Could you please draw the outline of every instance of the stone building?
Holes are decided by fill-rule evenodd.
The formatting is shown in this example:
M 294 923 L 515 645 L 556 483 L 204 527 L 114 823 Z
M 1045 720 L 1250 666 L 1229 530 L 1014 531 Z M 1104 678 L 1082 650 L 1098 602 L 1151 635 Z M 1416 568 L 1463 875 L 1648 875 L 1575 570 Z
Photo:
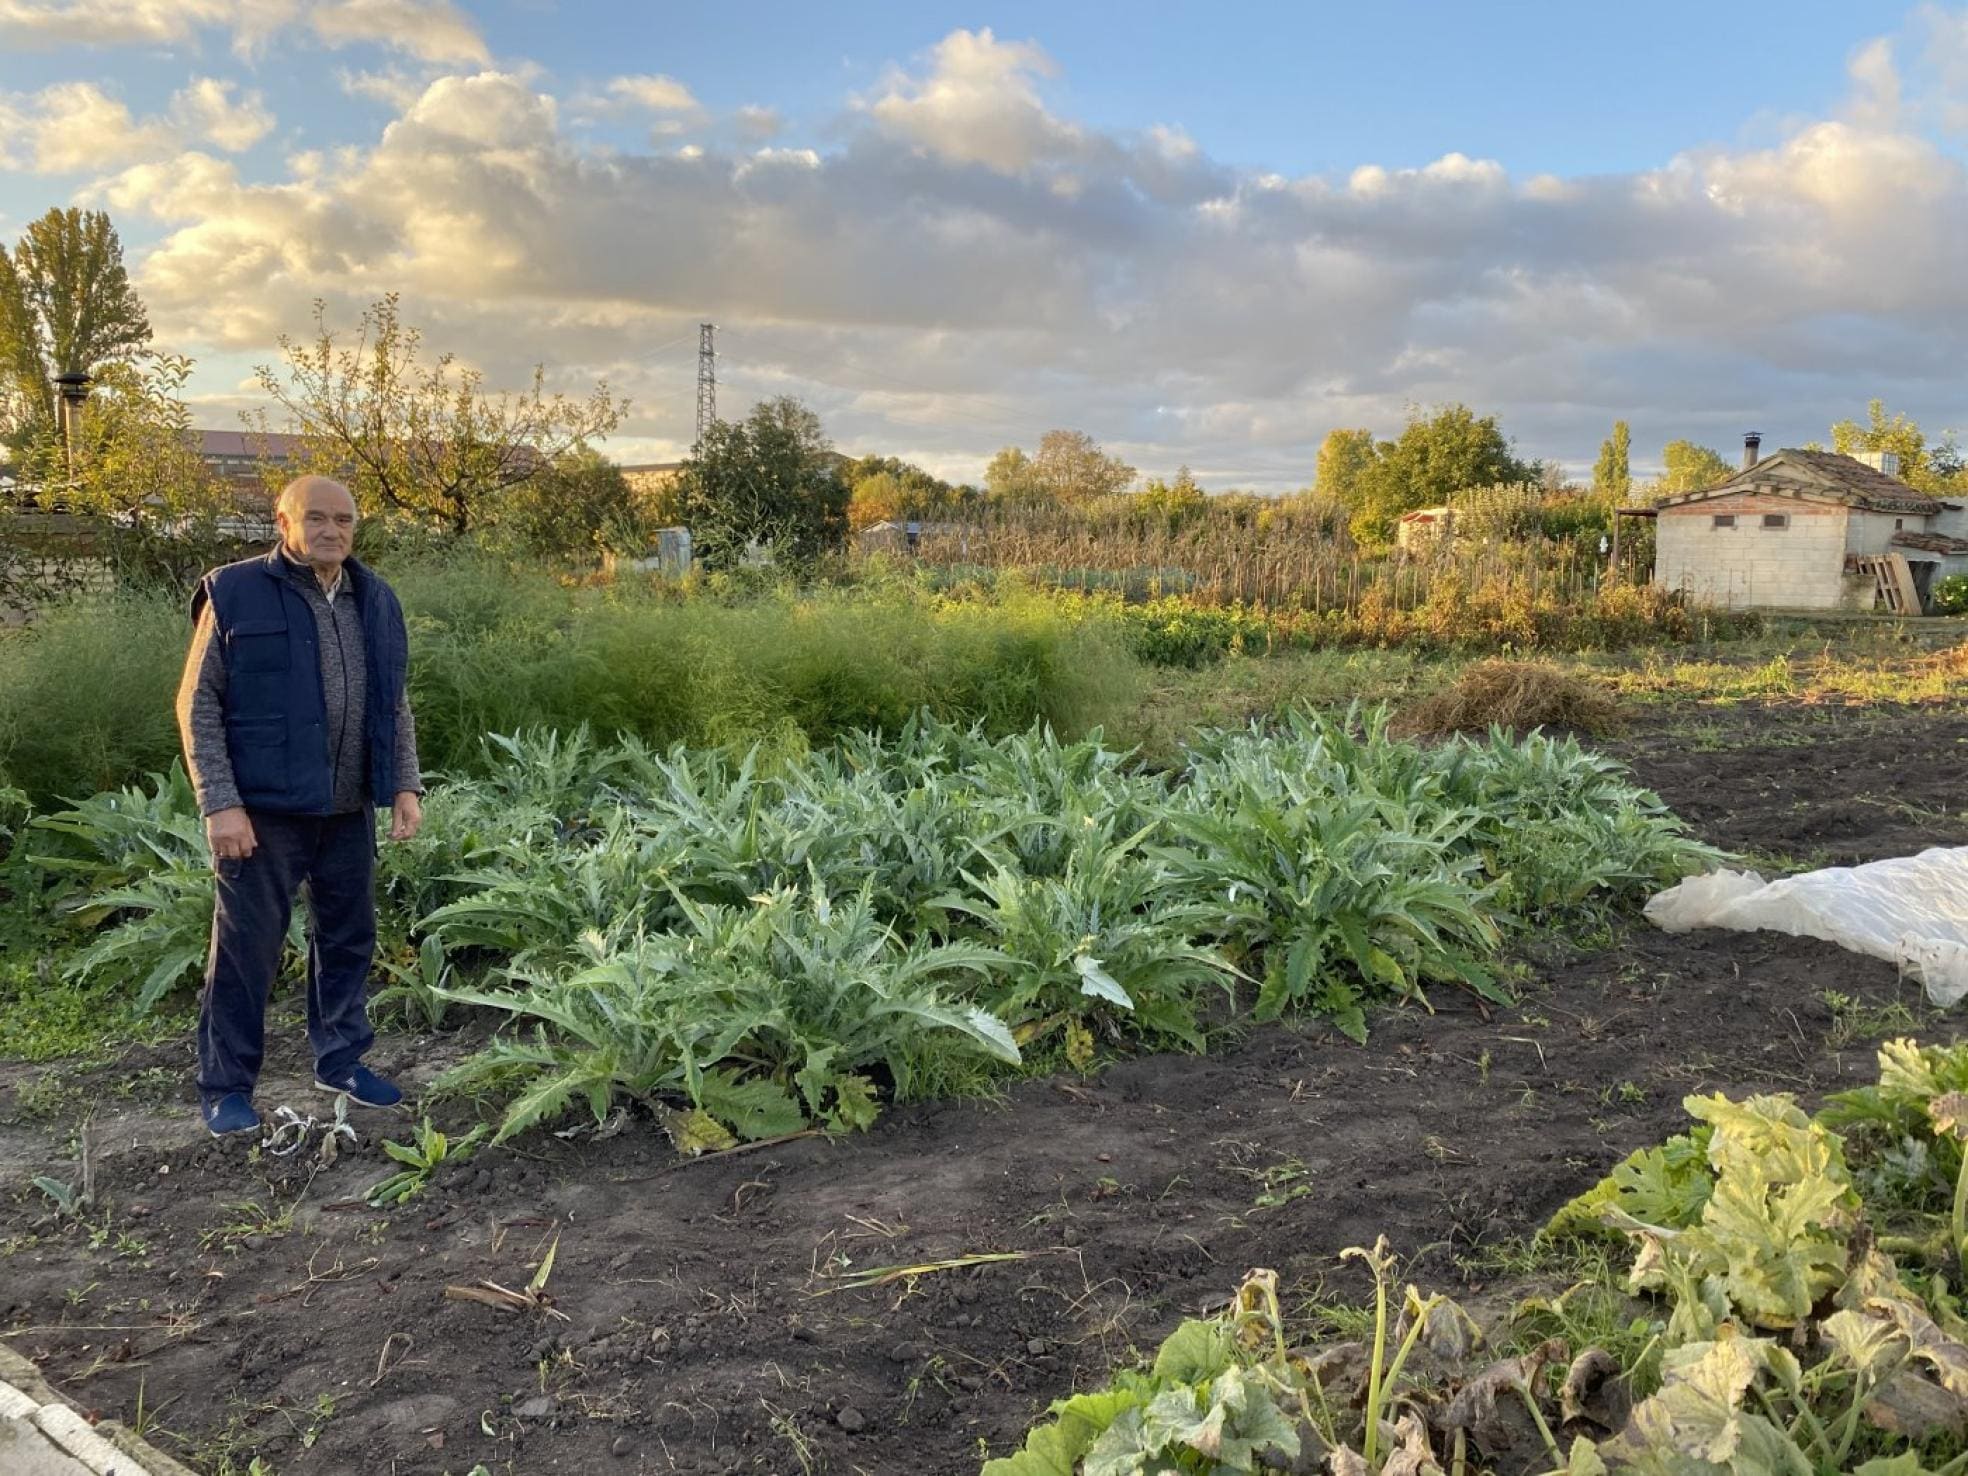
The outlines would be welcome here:
M 1760 458 L 1757 436 L 1746 437 L 1743 469 L 1720 485 L 1667 498 L 1658 507 L 1655 583 L 1723 606 L 1747 608 L 1871 610 L 1887 585 L 1914 591 L 1924 606 L 1936 578 L 1968 571 L 1968 504 L 1931 497 L 1901 482 L 1892 453 L 1843 454 L 1787 448 Z

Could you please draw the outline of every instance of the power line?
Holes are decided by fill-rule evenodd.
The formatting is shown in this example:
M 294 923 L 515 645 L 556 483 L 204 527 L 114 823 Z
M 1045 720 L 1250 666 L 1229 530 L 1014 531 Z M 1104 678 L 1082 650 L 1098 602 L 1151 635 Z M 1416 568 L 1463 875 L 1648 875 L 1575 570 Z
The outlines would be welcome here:
M 791 378 L 846 393 L 885 392 L 880 387 L 855 382 L 864 378 L 885 379 L 903 390 L 919 396 L 928 395 L 945 402 L 938 407 L 941 417 L 1017 436 L 1030 433 L 1036 419 L 1031 412 L 986 395 L 960 389 L 941 391 L 828 354 L 805 350 L 799 368 L 788 371 Z M 842 372 L 838 378 L 828 379 L 812 371 L 829 367 Z M 979 413 L 972 405 L 997 410 L 997 416 Z M 960 408 L 947 403 L 952 399 L 964 403 Z M 726 328 L 726 342 L 730 340 L 731 330 Z
M 690 336 L 687 331 L 652 348 L 633 358 L 619 361 L 625 365 L 642 366 L 671 349 L 687 342 Z

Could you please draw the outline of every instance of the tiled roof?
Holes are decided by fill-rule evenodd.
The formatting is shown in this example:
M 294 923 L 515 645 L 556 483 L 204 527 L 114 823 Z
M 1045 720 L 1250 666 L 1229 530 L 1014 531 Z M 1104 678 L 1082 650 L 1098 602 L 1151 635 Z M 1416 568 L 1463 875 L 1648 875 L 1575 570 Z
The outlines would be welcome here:
M 1660 506 L 1668 508 L 1746 492 L 1787 494 L 1838 502 L 1861 509 L 1934 515 L 1944 510 L 1940 502 L 1857 459 L 1838 453 L 1785 447 L 1714 487 L 1666 498 Z
M 257 432 L 205 429 L 193 432 L 199 439 L 200 454 L 207 457 L 235 457 L 258 458 L 263 452 L 275 461 L 290 458 L 296 451 L 302 438 L 292 434 L 269 432 L 263 436 Z
M 1939 533 L 1916 531 L 1900 531 L 1893 534 L 1892 544 L 1939 554 L 1968 554 L 1968 540 Z

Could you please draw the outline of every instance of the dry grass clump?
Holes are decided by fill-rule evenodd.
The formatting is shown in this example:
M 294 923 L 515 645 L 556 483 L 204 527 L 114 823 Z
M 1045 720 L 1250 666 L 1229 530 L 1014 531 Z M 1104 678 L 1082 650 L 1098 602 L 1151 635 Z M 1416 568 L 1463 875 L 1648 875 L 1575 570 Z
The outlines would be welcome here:
M 1968 641 L 1964 641 L 1931 653 L 1918 664 L 1924 673 L 1943 678 L 1957 678 L 1968 680 Z
M 1470 731 L 1487 731 L 1492 725 L 1519 731 L 1539 726 L 1563 727 L 1598 735 L 1614 729 L 1621 720 L 1620 704 L 1604 687 L 1546 663 L 1490 658 L 1467 667 L 1451 686 L 1402 709 L 1393 726 L 1402 736 L 1428 736 Z

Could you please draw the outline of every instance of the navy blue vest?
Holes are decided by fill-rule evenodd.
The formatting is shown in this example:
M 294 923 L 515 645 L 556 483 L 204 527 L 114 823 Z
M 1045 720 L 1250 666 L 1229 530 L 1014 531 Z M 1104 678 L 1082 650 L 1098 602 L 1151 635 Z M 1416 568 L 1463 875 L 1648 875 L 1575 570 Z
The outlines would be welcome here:
M 315 617 L 305 597 L 293 587 L 279 546 L 266 554 L 222 567 L 206 575 L 191 603 L 194 622 L 208 602 L 215 614 L 217 640 L 227 668 L 224 720 L 235 781 L 245 807 L 286 814 L 328 814 L 332 805 L 333 782 Z M 385 809 L 394 801 L 396 765 L 396 713 L 407 675 L 408 640 L 401 608 L 392 589 L 352 557 L 342 566 L 359 606 L 363 628 L 367 690 L 365 730 L 368 784 L 373 805 Z

